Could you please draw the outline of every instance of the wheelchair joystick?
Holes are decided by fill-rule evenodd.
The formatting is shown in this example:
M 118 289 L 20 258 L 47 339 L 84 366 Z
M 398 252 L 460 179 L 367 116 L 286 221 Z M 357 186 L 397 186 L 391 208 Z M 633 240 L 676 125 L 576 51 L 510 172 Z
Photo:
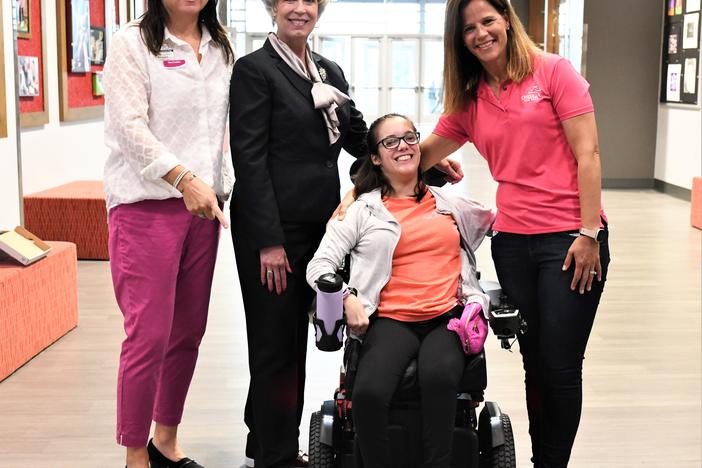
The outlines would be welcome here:
M 343 309 L 343 280 L 340 275 L 333 273 L 329 273 L 319 277 L 315 282 L 317 285 L 316 311 L 313 320 L 317 348 L 323 351 L 335 351 L 340 349 L 343 343 L 343 328 L 344 324 Z
M 491 310 L 489 323 L 495 335 L 500 340 L 502 349 L 510 350 L 517 336 L 526 332 L 527 324 L 522 318 L 519 309 L 508 302 L 508 298 L 503 294 L 500 294 L 499 305 Z

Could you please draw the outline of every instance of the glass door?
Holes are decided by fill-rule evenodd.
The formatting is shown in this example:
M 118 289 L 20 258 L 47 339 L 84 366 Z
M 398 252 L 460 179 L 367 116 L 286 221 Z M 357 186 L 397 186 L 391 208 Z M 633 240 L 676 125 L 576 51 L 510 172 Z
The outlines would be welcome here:
M 351 96 L 354 100 L 357 108 L 363 113 L 366 122 L 371 122 L 381 114 L 381 68 L 380 64 L 381 42 L 380 38 L 370 38 L 358 37 L 352 39 L 352 60 L 350 82 L 350 88 Z
M 421 96 L 420 100 L 421 116 L 420 121 L 425 122 L 435 122 L 441 114 L 443 110 L 443 41 L 439 38 L 422 38 L 421 80 L 420 91 Z
M 389 73 L 390 77 L 388 89 L 389 100 L 388 105 L 388 111 L 405 115 L 414 121 L 418 121 L 419 98 L 419 41 L 415 38 L 389 38 Z

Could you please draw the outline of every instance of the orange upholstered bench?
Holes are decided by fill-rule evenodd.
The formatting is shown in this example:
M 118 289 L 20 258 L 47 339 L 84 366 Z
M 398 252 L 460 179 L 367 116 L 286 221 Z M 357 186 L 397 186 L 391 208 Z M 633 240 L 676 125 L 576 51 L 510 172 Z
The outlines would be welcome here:
M 691 197 L 691 225 L 699 229 L 702 229 L 702 177 L 694 177 L 693 181 Z
M 53 248 L 47 257 L 27 266 L 22 266 L 7 258 L 0 260 L 0 382 L 77 325 L 78 315 L 76 246 L 70 243 L 60 242 L 46 242 Z
M 108 237 L 107 216 L 102 181 L 76 181 L 24 197 L 25 228 L 44 240 L 65 241 L 75 243 L 77 247 L 77 254 L 79 259 L 109 259 L 108 250 Z

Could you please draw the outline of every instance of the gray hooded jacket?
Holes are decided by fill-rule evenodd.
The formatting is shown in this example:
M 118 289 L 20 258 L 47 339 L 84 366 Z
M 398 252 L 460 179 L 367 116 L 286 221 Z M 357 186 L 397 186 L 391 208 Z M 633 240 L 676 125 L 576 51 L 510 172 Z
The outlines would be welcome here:
M 343 222 L 336 219 L 331 221 L 317 251 L 307 267 L 306 277 L 309 284 L 316 290 L 315 280 L 324 274 L 337 272 L 347 253 L 350 253 L 350 276 L 348 286 L 355 288 L 368 316 L 376 312 L 381 291 L 390 280 L 393 254 L 400 237 L 400 225 L 383 204 L 380 188 L 359 197 L 349 208 Z M 493 211 L 474 201 L 461 197 L 449 197 L 438 188 L 428 186 L 435 198 L 437 213 L 452 215 L 459 229 L 461 242 L 461 272 L 457 297 L 460 303 L 479 302 L 486 314 L 489 306 L 489 299 L 480 289 L 476 274 L 476 261 L 474 253 L 493 223 L 495 215 Z

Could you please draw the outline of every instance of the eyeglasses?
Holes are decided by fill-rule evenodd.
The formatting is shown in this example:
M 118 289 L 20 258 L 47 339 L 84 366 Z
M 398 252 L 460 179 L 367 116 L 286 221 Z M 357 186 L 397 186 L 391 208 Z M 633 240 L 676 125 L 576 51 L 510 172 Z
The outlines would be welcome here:
M 408 145 L 414 145 L 418 144 L 420 137 L 420 132 L 408 132 L 401 137 L 391 136 L 385 138 L 376 143 L 376 148 L 381 144 L 387 149 L 393 149 L 399 147 L 400 141 L 404 141 Z

